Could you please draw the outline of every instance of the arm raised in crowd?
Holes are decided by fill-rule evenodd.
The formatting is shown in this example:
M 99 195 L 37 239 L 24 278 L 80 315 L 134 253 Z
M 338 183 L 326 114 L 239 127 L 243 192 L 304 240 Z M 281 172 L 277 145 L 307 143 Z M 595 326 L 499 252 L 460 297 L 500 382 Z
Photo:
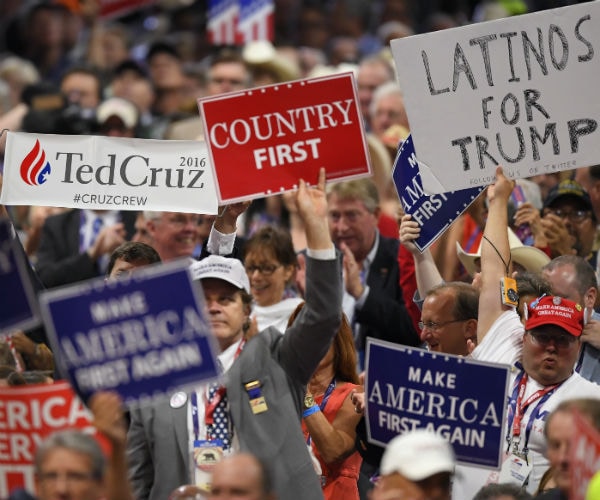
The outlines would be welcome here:
M 112 450 L 107 471 L 106 492 L 106 500 L 134 500 L 131 485 L 128 479 L 128 470 L 126 454 L 127 428 L 120 396 L 114 392 L 102 391 L 93 395 L 89 402 L 89 406 L 94 418 L 93 422 L 95 427 L 111 442 Z
M 429 290 L 443 282 L 443 279 L 436 265 L 432 255 L 428 248 L 421 253 L 413 242 L 420 236 L 420 225 L 415 221 L 413 221 L 410 214 L 405 214 L 401 220 L 399 236 L 400 236 L 400 241 L 412 255 L 415 263 L 415 273 L 419 297 L 423 299 Z M 405 300 L 412 300 L 408 296 Z
M 511 275 L 510 250 L 507 231 L 508 223 L 508 216 L 507 212 L 508 200 L 514 186 L 514 182 L 509 180 L 503 173 L 502 167 L 497 167 L 495 184 L 489 187 L 487 193 L 489 204 L 488 216 L 481 245 L 481 285 L 480 292 L 477 337 L 480 344 L 492 325 L 501 314 L 511 307 L 503 304 L 501 297 L 501 280 L 505 277 Z

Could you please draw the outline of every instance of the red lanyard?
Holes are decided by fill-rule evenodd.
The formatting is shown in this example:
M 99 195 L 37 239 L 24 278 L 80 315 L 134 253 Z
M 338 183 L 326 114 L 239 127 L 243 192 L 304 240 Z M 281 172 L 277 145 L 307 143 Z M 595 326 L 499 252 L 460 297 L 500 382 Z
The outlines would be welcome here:
M 513 437 L 519 437 L 521 432 L 521 421 L 528 407 L 534 402 L 545 396 L 556 389 L 561 384 L 556 384 L 544 388 L 537 391 L 523 402 L 523 399 L 528 378 L 526 372 L 519 382 L 518 396 L 517 398 L 513 423 Z
M 222 400 L 226 392 L 226 386 L 219 386 L 217 390 L 214 394 L 210 400 L 206 399 L 205 410 L 205 424 L 208 426 L 214 424 L 214 412 L 216 408 Z M 242 339 L 239 344 L 234 356 L 235 361 L 239 356 L 244 347 L 246 340 Z

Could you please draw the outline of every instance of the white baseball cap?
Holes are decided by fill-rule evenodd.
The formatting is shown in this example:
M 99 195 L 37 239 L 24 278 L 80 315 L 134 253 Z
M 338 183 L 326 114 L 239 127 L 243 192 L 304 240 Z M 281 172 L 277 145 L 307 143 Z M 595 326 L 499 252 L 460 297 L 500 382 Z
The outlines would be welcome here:
M 115 116 L 119 118 L 127 128 L 131 129 L 134 128 L 138 121 L 139 113 L 135 105 L 129 100 L 117 97 L 111 97 L 100 104 L 97 109 L 96 112 L 98 123 L 102 124 L 107 121 L 110 117 Z
M 207 278 L 213 278 L 223 280 L 232 284 L 238 288 L 243 289 L 250 294 L 250 286 L 248 277 L 245 269 L 240 260 L 216 255 L 210 255 L 202 260 L 192 263 L 190 269 L 194 280 L 199 280 Z
M 453 473 L 455 466 L 455 455 L 452 447 L 446 440 L 436 433 L 422 429 L 417 429 L 398 436 L 391 440 L 385 449 L 380 466 L 380 473 L 385 476 L 396 472 L 412 481 L 419 481 L 441 472 Z

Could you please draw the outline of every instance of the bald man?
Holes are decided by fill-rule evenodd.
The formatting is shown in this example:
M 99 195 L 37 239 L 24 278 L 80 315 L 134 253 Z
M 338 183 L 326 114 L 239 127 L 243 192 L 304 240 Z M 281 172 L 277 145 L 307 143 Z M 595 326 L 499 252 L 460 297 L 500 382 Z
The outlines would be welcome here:
M 234 498 L 240 500 L 276 500 L 269 473 L 264 464 L 252 454 L 246 453 L 239 453 L 227 457 L 215 465 L 212 476 L 211 491 L 207 500 L 222 500 Z

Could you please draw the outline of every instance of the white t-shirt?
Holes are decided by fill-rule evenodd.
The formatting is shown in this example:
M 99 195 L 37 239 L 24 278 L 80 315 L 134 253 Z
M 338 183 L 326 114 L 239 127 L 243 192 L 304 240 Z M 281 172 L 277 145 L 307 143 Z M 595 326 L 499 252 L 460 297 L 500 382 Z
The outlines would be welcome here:
M 277 328 L 280 332 L 284 333 L 287 328 L 289 317 L 299 304 L 303 302 L 302 298 L 290 297 L 270 306 L 260 306 L 255 303 L 252 307 L 251 317 L 256 317 L 259 332 L 270 326 Z
M 515 365 L 513 364 L 521 359 L 524 330 L 523 324 L 521 322 L 518 315 L 513 308 L 502 313 L 492 325 L 484 338 L 471 353 L 471 357 L 476 360 L 502 364 Z
M 537 488 L 541 477 L 549 465 L 545 456 L 546 444 L 544 429 L 547 416 L 564 400 L 587 397 L 600 398 L 600 386 L 582 378 L 578 373 L 574 372 L 569 378 L 560 385 L 538 409 L 539 400 L 534 402 L 527 407 L 521 423 L 521 450 L 525 439 L 526 429 L 531 417 L 535 414 L 527 446 L 529 450 L 528 459 L 533 468 L 528 481 L 527 491 L 533 494 Z M 472 357 L 477 360 L 514 365 L 521 357 L 524 328 L 515 311 L 510 310 L 505 312 L 496 320 L 483 340 L 472 353 Z M 486 483 L 498 481 L 498 472 L 469 466 L 457 466 L 457 473 L 453 489 L 453 499 L 471 499 Z M 524 400 L 545 386 L 528 377 Z M 521 372 L 515 368 L 511 373 L 509 389 L 509 400 L 517 379 Z M 506 432 L 509 423 L 504 422 Z

